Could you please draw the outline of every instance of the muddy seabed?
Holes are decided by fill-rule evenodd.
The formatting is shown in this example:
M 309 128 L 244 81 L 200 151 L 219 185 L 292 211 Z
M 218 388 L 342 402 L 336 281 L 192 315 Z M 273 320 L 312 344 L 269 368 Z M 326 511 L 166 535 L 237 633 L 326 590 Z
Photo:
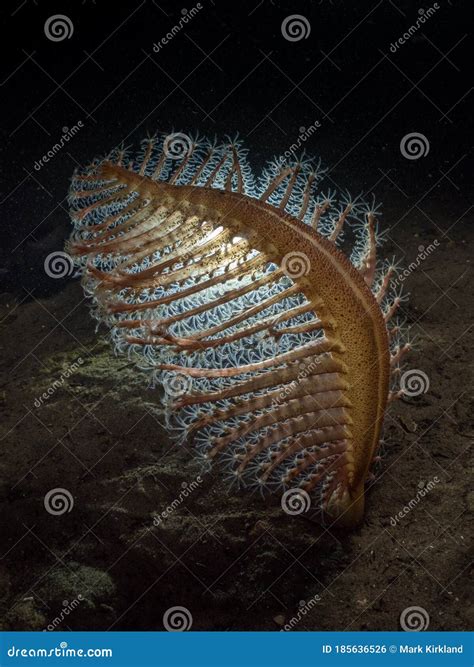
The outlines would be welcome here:
M 383 458 L 378 479 L 369 491 L 364 524 L 352 534 L 319 527 L 308 515 L 291 517 L 282 512 L 277 496 L 264 499 L 246 492 L 230 493 L 216 467 L 157 527 L 153 522 L 200 472 L 188 448 L 171 445 L 154 412 L 160 392 L 147 388 L 145 377 L 123 358 L 113 356 L 103 327 L 97 334 L 79 283 L 67 281 L 57 295 L 41 299 L 9 293 L 1 294 L 2 343 L 0 485 L 1 523 L 0 598 L 2 629 L 25 630 L 51 628 L 66 629 L 163 630 L 163 613 L 177 604 L 190 610 L 194 630 L 277 630 L 297 617 L 296 630 L 396 630 L 404 608 L 417 605 L 427 610 L 432 630 L 464 630 L 472 625 L 472 605 L 464 581 L 468 575 L 468 517 L 474 503 L 474 494 L 469 485 L 468 447 L 473 434 L 468 400 L 470 341 L 466 316 L 474 294 L 468 283 L 469 256 L 466 229 L 453 229 L 436 250 L 406 281 L 412 299 L 403 308 L 418 342 L 407 367 L 422 369 L 431 380 L 427 394 L 397 402 L 387 415 Z M 54 517 L 45 510 L 44 494 L 57 487 L 68 490 L 74 502 L 71 511 Z M 418 245 L 433 242 L 433 233 L 399 228 L 396 233 L 397 242 L 412 260 Z M 396 525 L 390 520 L 434 478 L 440 481 Z M 38 407 L 34 401 L 80 357 L 84 362 Z M 387 256 L 399 252 L 388 243 Z

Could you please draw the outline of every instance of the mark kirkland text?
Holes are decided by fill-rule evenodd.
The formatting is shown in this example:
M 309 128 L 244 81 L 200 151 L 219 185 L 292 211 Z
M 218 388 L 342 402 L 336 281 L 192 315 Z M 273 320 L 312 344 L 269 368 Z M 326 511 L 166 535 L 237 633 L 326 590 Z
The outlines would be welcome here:
M 400 645 L 399 652 L 401 654 L 406 653 L 429 654 L 463 654 L 463 645 L 455 646 L 436 644 L 423 645 L 417 644 L 419 645 Z

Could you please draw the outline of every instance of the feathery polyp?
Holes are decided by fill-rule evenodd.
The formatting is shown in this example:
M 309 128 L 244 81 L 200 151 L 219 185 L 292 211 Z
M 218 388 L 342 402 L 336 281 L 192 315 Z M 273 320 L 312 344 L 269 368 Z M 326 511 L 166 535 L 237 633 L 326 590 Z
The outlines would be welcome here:
M 272 162 L 259 180 L 254 177 L 239 140 L 219 144 L 194 140 L 180 133 L 180 151 L 170 149 L 170 136 L 147 138 L 136 156 L 121 149 L 75 173 L 70 191 L 71 217 L 75 228 L 67 248 L 83 272 L 83 284 L 93 303 L 95 316 L 109 325 L 114 344 L 164 383 L 166 421 L 192 444 L 206 463 L 222 458 L 234 480 L 264 489 L 298 488 L 311 495 L 322 514 L 341 525 L 352 526 L 361 520 L 364 504 L 364 485 L 378 445 L 389 391 L 390 371 L 390 344 L 386 323 L 396 311 L 386 265 L 376 266 L 377 208 L 344 194 L 316 192 L 323 171 L 307 159 L 281 164 Z M 348 226 L 357 237 L 350 261 L 338 247 Z M 392 345 L 396 366 L 401 348 L 399 338 Z

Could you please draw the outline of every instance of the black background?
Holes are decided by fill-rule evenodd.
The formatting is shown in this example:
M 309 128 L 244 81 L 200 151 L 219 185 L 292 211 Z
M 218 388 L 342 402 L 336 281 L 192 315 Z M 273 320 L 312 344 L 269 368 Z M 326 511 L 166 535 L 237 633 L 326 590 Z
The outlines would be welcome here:
M 384 226 L 390 228 L 398 256 L 406 254 L 394 231 L 398 226 L 416 226 L 420 233 L 445 235 L 465 224 L 469 213 L 470 103 L 469 4 L 440 0 L 437 12 L 394 54 L 389 48 L 433 3 L 418 4 L 401 0 L 281 2 L 268 0 L 236 3 L 202 0 L 202 8 L 158 54 L 152 48 L 195 4 L 146 0 L 142 2 L 49 2 L 19 1 L 3 5 L 2 126 L 2 245 L 0 277 L 10 292 L 25 287 L 39 295 L 61 289 L 64 281 L 48 279 L 41 267 L 48 252 L 62 249 L 69 230 L 66 195 L 73 168 L 123 142 L 130 144 L 157 130 L 191 132 L 219 136 L 240 134 L 250 150 L 250 160 L 257 170 L 272 156 L 284 152 L 297 139 L 301 129 L 319 121 L 321 126 L 305 144 L 306 151 L 320 155 L 329 169 L 327 185 L 375 195 L 384 202 Z M 430 143 L 428 156 L 408 161 L 400 152 L 400 140 L 409 132 L 422 132 Z M 71 38 L 54 43 L 45 36 L 44 22 L 55 13 L 67 15 L 75 26 Z M 308 37 L 294 43 L 282 38 L 281 23 L 290 14 L 302 14 L 312 26 Z M 33 164 L 61 138 L 63 129 L 81 120 L 85 127 L 49 162 L 36 172 Z
M 401 0 L 240 2 L 202 0 L 203 9 L 157 54 L 152 49 L 196 3 L 144 2 L 14 0 L 1 3 L 2 21 L 0 92 L 2 108 L 0 222 L 0 318 L 3 322 L 0 373 L 0 532 L 4 545 L 0 568 L 0 621 L 13 629 L 44 628 L 78 592 L 94 588 L 95 609 L 82 604 L 59 629 L 162 629 L 164 612 L 173 604 L 186 605 L 194 617 L 194 629 L 281 629 L 274 618 L 297 615 L 301 602 L 321 593 L 322 599 L 297 629 L 395 630 L 404 609 L 421 606 L 431 618 L 430 630 L 470 629 L 467 535 L 470 486 L 466 461 L 473 429 L 468 390 L 471 349 L 468 236 L 472 234 L 471 110 L 470 1 L 438 0 L 439 10 L 394 54 L 389 48 L 433 3 Z M 124 356 L 115 358 L 103 334 L 95 331 L 79 283 L 46 274 L 45 258 L 62 249 L 71 229 L 66 199 L 72 170 L 124 142 L 129 145 L 156 131 L 243 136 L 256 172 L 274 155 L 282 155 L 315 120 L 321 125 L 305 145 L 307 152 L 321 156 L 328 169 L 327 184 L 383 202 L 382 226 L 388 238 L 379 258 L 395 256 L 405 268 L 418 257 L 420 247 L 436 242 L 436 251 L 407 271 L 400 317 L 407 320 L 416 347 L 406 360 L 411 371 L 430 381 L 425 393 L 395 402 L 387 414 L 380 472 L 370 491 L 363 527 L 347 535 L 319 528 L 305 517 L 284 516 L 276 494 L 263 501 L 250 493 L 228 493 L 230 484 L 218 471 L 207 475 L 200 491 L 188 499 L 163 532 L 152 529 L 152 517 L 172 503 L 195 470 L 188 447 L 176 447 L 162 429 L 155 412 L 159 397 Z M 74 498 L 74 511 L 52 518 L 43 501 L 53 487 L 65 488 Z M 45 36 L 44 24 L 53 14 L 65 14 L 75 27 L 71 38 L 55 43 Z M 312 27 L 307 39 L 290 43 L 281 33 L 282 22 L 291 14 L 302 14 Z M 85 364 L 38 410 L 35 401 L 80 353 Z M 401 155 L 400 141 L 413 131 L 425 135 L 430 152 L 414 161 Z M 33 165 L 79 120 L 85 127 L 38 172 Z M 393 525 L 393 519 L 416 497 L 423 485 L 439 476 L 440 484 L 411 514 Z M 101 576 L 110 586 L 96 586 Z

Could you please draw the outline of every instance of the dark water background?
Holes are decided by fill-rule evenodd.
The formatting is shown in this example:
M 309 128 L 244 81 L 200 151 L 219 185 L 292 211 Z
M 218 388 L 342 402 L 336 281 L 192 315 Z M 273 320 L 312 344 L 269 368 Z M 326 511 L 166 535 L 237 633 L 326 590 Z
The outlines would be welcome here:
M 430 616 L 430 629 L 472 629 L 472 602 L 469 598 L 469 515 L 474 503 L 467 459 L 472 430 L 468 361 L 472 356 L 472 286 L 469 282 L 472 229 L 472 160 L 471 1 L 439 0 L 439 8 L 395 54 L 391 46 L 435 3 L 403 0 L 262 2 L 201 1 L 202 9 L 157 54 L 152 48 L 196 5 L 157 0 L 139 2 L 18 0 L 2 3 L 1 99 L 0 288 L 0 629 L 44 629 L 78 593 L 86 598 L 60 629 L 163 629 L 163 614 L 171 605 L 186 605 L 193 614 L 193 629 L 280 629 L 307 600 L 321 598 L 297 629 L 398 629 L 401 612 L 411 606 L 422 606 Z M 436 244 L 436 250 L 408 275 L 403 287 L 412 294 L 400 309 L 417 341 L 407 367 L 422 370 L 430 380 L 429 392 L 394 404 L 387 415 L 380 477 L 370 489 L 363 526 L 349 534 L 320 528 L 306 518 L 283 516 L 278 499 L 231 493 L 217 472 L 157 530 L 152 516 L 167 507 L 198 470 L 190 450 L 172 445 L 153 412 L 161 397 L 125 359 L 114 357 L 103 331 L 96 332 L 79 284 L 68 276 L 56 280 L 45 273 L 45 257 L 62 249 L 70 231 L 66 192 L 73 169 L 123 142 L 131 144 L 156 131 L 243 136 L 257 173 L 267 159 L 285 152 L 316 120 L 321 125 L 304 145 L 307 152 L 320 155 L 329 170 L 325 187 L 339 187 L 383 201 L 382 227 L 387 230 L 386 256 L 396 255 L 405 266 L 416 259 L 420 245 Z M 57 517 L 45 512 L 44 497 L 54 487 L 65 487 L 74 497 L 74 510 Z M 65 14 L 75 27 L 71 38 L 55 43 L 44 36 L 45 21 L 54 14 Z M 292 43 L 282 36 L 281 24 L 290 14 L 302 14 L 312 27 L 307 38 Z M 415 161 L 401 155 L 400 141 L 413 132 L 423 134 L 430 151 Z M 433 492 L 395 526 L 391 520 L 435 476 L 440 480 Z M 85 126 L 39 171 L 34 165 L 79 120 Z M 38 408 L 36 401 L 79 356 L 85 363 Z
M 219 136 L 241 134 L 250 150 L 250 158 L 257 171 L 271 156 L 284 152 L 297 139 L 301 129 L 319 121 L 320 126 L 304 145 L 307 152 L 321 156 L 329 171 L 327 185 L 349 189 L 353 193 L 374 191 L 390 214 L 386 224 L 411 224 L 410 215 L 427 200 L 440 197 L 448 201 L 456 221 L 469 207 L 470 116 L 469 2 L 439 1 L 437 10 L 395 54 L 389 47 L 433 4 L 402 0 L 285 2 L 207 2 L 173 39 L 156 53 L 152 48 L 194 5 L 148 0 L 141 2 L 19 2 L 2 4 L 5 55 L 2 61 L 2 222 L 1 277 L 9 290 L 24 286 L 40 295 L 62 288 L 61 281 L 51 281 L 41 269 L 45 254 L 60 249 L 69 231 L 66 196 L 68 181 L 76 164 L 81 164 L 123 142 L 130 144 L 157 130 L 192 132 Z M 43 27 L 47 18 L 56 13 L 68 15 L 75 28 L 71 38 L 57 42 L 46 39 Z M 400 152 L 400 139 L 412 131 L 426 135 L 430 153 L 418 160 L 408 161 Z M 282 38 L 281 23 L 290 14 L 302 14 L 312 27 L 308 38 L 293 43 Z M 85 125 L 60 153 L 38 171 L 33 165 L 61 138 L 63 127 L 71 127 L 80 120 Z M 441 220 L 425 218 L 430 229 L 443 228 Z

